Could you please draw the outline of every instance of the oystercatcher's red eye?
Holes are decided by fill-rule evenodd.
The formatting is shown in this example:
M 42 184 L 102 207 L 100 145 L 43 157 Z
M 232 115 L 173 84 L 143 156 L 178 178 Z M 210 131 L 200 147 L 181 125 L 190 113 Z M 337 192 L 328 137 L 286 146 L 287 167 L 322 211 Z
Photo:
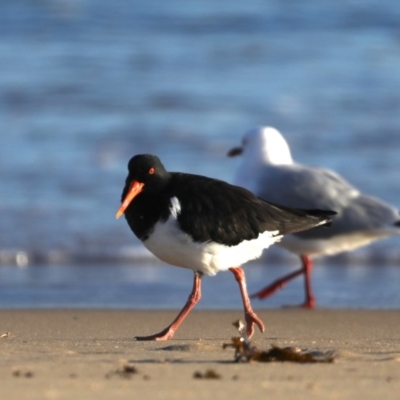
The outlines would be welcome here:
M 155 169 L 152 167 L 150 168 L 148 173 L 150 174 L 154 174 L 155 173 Z

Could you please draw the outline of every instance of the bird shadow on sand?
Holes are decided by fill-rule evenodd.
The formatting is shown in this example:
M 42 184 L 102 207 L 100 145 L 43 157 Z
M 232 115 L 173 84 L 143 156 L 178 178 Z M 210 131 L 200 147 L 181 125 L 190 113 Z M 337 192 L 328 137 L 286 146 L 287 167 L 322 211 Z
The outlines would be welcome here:
M 219 344 L 212 344 L 204 342 L 195 342 L 197 343 L 172 344 L 148 350 L 156 352 L 156 356 L 149 358 L 130 360 L 130 362 L 140 363 L 144 364 L 148 363 L 153 364 L 163 363 L 180 364 L 205 364 L 209 363 L 226 364 L 230 364 L 238 361 L 257 362 L 296 362 L 300 363 L 317 362 L 337 362 L 342 363 L 365 362 L 400 362 L 400 353 L 395 351 L 381 352 L 359 352 L 347 349 L 332 349 L 323 351 L 316 349 L 282 348 L 272 345 L 270 349 L 260 349 L 254 346 L 249 342 L 248 346 L 243 346 L 243 341 L 240 345 L 225 344 L 222 346 Z M 236 349 L 234 355 L 229 351 L 229 347 Z
M 141 363 L 167 363 L 180 364 L 184 363 L 187 364 L 210 363 L 229 364 L 233 362 L 233 359 L 229 360 L 225 359 L 230 353 L 224 351 L 221 344 L 212 344 L 200 341 L 202 342 L 178 344 L 170 344 L 165 346 L 154 348 L 150 350 L 156 352 L 158 355 L 153 358 L 130 360 L 130 362 Z M 209 353 L 219 353 L 222 357 L 217 357 L 209 358 Z

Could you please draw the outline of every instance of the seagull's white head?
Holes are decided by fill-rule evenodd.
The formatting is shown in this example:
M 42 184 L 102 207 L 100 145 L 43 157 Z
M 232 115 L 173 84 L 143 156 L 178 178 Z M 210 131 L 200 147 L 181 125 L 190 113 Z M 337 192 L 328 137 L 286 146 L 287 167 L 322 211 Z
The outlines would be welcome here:
M 242 155 L 242 161 L 237 170 L 234 180 L 235 184 L 244 187 L 253 192 L 257 191 L 257 180 L 256 178 L 258 169 L 268 166 L 293 164 L 293 162 L 288 144 L 277 129 L 270 127 L 257 127 L 248 131 L 244 136 L 242 146 L 231 149 L 228 153 L 228 156 Z M 264 173 L 266 172 L 264 168 Z
M 245 133 L 243 140 L 243 155 L 245 159 L 252 160 L 256 163 L 264 163 L 276 165 L 291 164 L 293 163 L 289 146 L 284 138 L 278 130 L 272 127 L 256 127 Z

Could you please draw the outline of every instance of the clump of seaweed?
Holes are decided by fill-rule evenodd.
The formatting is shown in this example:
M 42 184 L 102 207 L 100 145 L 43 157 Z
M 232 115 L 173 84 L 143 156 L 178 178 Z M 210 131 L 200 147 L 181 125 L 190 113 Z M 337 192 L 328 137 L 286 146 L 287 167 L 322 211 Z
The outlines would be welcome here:
M 232 324 L 239 330 L 240 337 L 234 337 L 231 339 L 231 343 L 223 344 L 223 348 L 235 348 L 234 359 L 235 362 L 272 362 L 276 361 L 281 362 L 287 361 L 301 363 L 332 363 L 334 360 L 332 353 L 328 353 L 316 356 L 313 351 L 304 351 L 295 347 L 288 347 L 282 348 L 272 344 L 270 351 L 259 350 L 255 345 L 253 345 L 247 336 L 244 329 L 244 325 L 242 321 L 238 320 Z

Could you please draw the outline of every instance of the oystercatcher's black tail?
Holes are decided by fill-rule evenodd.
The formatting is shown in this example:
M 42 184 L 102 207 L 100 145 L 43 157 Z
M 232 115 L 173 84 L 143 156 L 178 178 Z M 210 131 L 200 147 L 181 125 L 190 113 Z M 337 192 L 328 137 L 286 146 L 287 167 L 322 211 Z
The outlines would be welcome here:
M 288 207 L 269 202 L 263 202 L 267 203 L 271 208 L 265 208 L 264 212 L 268 214 L 269 222 L 273 221 L 277 226 L 280 235 L 299 232 L 319 226 L 330 226 L 332 222 L 332 218 L 331 217 L 337 214 L 335 211 L 315 209 L 301 209 Z

